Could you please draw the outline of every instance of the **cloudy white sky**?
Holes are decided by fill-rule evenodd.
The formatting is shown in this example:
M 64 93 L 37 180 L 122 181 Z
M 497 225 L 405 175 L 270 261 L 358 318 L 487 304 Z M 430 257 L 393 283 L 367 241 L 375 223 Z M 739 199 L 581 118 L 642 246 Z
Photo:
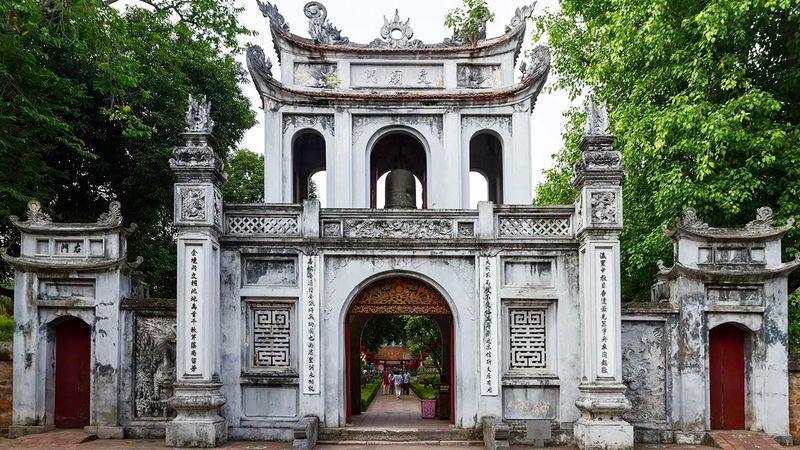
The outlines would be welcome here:
M 341 30 L 343 35 L 355 42 L 367 43 L 378 37 L 384 14 L 391 19 L 396 7 L 402 19 L 411 18 L 410 26 L 414 29 L 414 37 L 428 43 L 440 42 L 443 38 L 452 34 L 443 24 L 447 12 L 461 4 L 461 0 L 321 0 L 328 10 L 328 19 Z M 552 165 L 551 155 L 562 146 L 561 136 L 565 122 L 562 112 L 569 108 L 570 102 L 565 92 L 548 92 L 546 87 L 539 97 L 532 118 L 533 179 L 535 184 L 543 179 L 542 171 Z M 262 16 L 255 0 L 241 0 L 245 10 L 239 18 L 247 28 L 258 31 L 258 35 L 245 39 L 250 43 L 259 44 L 275 64 L 277 63 L 268 27 L 268 20 Z M 487 35 L 491 37 L 503 34 L 505 25 L 513 18 L 515 9 L 531 0 L 488 0 L 489 6 L 496 19 L 488 24 Z M 249 97 L 260 122 L 246 133 L 240 146 L 263 154 L 264 133 L 260 99 L 252 83 L 241 86 Z M 308 20 L 303 13 L 304 0 L 272 0 L 290 25 L 292 33 L 308 37 Z M 539 0 L 534 12 L 539 13 L 546 9 L 553 10 L 559 7 L 557 0 Z M 532 47 L 530 25 L 523 53 Z M 278 77 L 281 71 L 272 69 Z M 244 65 L 244 55 L 239 58 Z M 551 75 L 548 85 L 553 84 Z

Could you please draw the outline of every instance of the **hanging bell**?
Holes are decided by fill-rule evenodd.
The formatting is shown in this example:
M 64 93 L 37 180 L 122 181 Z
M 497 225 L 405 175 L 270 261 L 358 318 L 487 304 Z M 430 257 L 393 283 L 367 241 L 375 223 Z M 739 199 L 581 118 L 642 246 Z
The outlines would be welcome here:
M 412 172 L 405 169 L 394 169 L 388 173 L 386 178 L 385 193 L 385 209 L 416 209 L 416 180 Z

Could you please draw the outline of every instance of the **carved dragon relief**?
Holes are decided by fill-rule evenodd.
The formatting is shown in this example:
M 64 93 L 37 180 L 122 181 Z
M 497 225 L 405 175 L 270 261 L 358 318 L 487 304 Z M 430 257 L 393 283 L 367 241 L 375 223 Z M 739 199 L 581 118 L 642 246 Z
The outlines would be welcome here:
M 667 411 L 666 402 L 665 358 L 666 354 L 663 325 L 644 323 L 626 323 L 623 329 L 622 368 L 623 376 L 623 382 L 627 387 L 626 396 L 631 402 L 632 408 L 623 416 L 625 420 L 634 423 L 646 423 L 666 420 Z
M 135 417 L 140 418 L 151 418 L 170 419 L 176 414 L 169 406 L 167 400 L 173 395 L 173 385 L 176 377 L 175 366 L 176 322 L 174 317 L 137 317 L 135 321 L 134 370 L 134 401 Z

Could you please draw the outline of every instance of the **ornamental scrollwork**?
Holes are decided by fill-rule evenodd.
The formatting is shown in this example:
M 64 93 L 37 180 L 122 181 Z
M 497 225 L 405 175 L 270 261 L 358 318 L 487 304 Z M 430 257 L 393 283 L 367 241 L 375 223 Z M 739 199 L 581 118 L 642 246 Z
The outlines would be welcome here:
M 272 69 L 272 63 L 270 59 L 265 57 L 265 52 L 259 45 L 251 45 L 246 52 L 246 60 L 249 68 L 264 78 L 273 78 Z
M 204 95 L 199 103 L 190 93 L 188 101 L 188 106 L 185 118 L 186 122 L 186 131 L 190 133 L 202 133 L 209 134 L 212 132 L 214 124 L 210 113 L 211 105 L 209 101 L 207 101 Z
M 310 1 L 304 7 L 304 13 L 306 17 L 310 19 L 309 28 L 309 33 L 312 39 L 318 44 L 333 45 L 344 45 L 349 42 L 349 38 L 341 36 L 341 31 L 330 23 L 327 19 L 327 10 L 320 2 L 314 1 Z
M 391 22 L 384 15 L 384 24 L 380 29 L 381 38 L 376 39 L 369 44 L 369 47 L 376 48 L 421 48 L 425 44 L 420 40 L 416 39 L 412 39 L 414 33 L 409 24 L 410 18 L 404 22 L 400 19 L 398 10 L 396 9 L 394 17 Z M 398 36 L 395 32 L 399 32 Z
M 746 224 L 745 228 L 749 231 L 767 231 L 772 229 L 773 225 L 773 212 L 771 208 L 767 207 L 761 207 L 757 209 L 756 219 Z
M 275 27 L 285 32 L 289 32 L 290 30 L 288 22 L 286 22 L 285 18 L 280 14 L 277 7 L 269 2 L 262 3 L 260 0 L 257 0 L 257 3 L 261 11 L 263 16 L 269 19 L 271 24 Z
M 510 23 L 505 28 L 505 32 L 507 33 L 519 27 L 524 25 L 527 20 L 532 16 L 534 8 L 537 2 L 533 2 L 532 4 L 523 6 L 516 9 L 515 14 Z
M 191 221 L 206 221 L 206 193 L 205 189 L 197 188 L 189 188 L 181 190 L 181 219 Z
M 347 219 L 345 223 L 345 237 L 352 238 L 397 239 L 449 239 L 453 237 L 453 225 L 452 220 L 442 219 L 409 220 L 397 219 Z
M 708 230 L 709 228 L 708 223 L 704 222 L 699 218 L 695 209 L 690 207 L 691 208 L 685 208 L 683 212 L 683 218 L 678 220 L 678 227 L 691 230 Z
M 523 60 L 520 65 L 520 70 L 522 73 L 521 82 L 532 82 L 539 79 L 544 76 L 549 72 L 551 58 L 549 50 L 546 46 L 541 45 L 534 48 L 531 52 L 531 61 L 530 65 Z
M 97 221 L 97 225 L 112 226 L 116 226 L 121 225 L 122 221 L 121 210 L 121 205 L 119 201 L 114 201 L 110 203 L 108 212 L 101 214 Z
M 294 129 L 309 128 L 319 125 L 323 130 L 328 131 L 333 135 L 335 132 L 335 123 L 333 115 L 315 115 L 293 114 L 285 114 L 283 117 L 283 131 L 285 134 L 291 125 Z
M 370 285 L 359 293 L 348 311 L 353 314 L 401 314 L 406 315 L 429 314 L 444 314 L 449 315 L 451 311 L 446 301 L 441 294 L 426 283 L 409 277 L 392 277 L 379 280 Z
M 34 199 L 29 201 L 27 204 L 27 224 L 32 225 L 45 225 L 53 223 L 50 215 L 42 211 L 42 207 L 39 201 Z M 10 216 L 10 220 L 13 222 L 18 222 L 18 216 Z
M 602 224 L 615 223 L 618 221 L 617 216 L 617 196 L 616 192 L 610 191 L 604 191 L 600 192 L 595 192 L 591 193 L 591 222 L 594 224 Z

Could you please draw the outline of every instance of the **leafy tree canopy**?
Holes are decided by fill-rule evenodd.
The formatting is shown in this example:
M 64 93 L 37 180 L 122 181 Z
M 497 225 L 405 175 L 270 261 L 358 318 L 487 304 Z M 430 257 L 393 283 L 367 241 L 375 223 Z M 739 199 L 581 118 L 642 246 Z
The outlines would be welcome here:
M 233 57 L 239 51 L 238 36 L 250 33 L 239 25 L 234 0 L 184 1 L 153 1 L 148 8 L 130 7 L 122 12 L 99 0 L 84 0 L 43 2 L 36 0 L 0 0 L 0 151 L 0 216 L 24 215 L 26 201 L 37 197 L 57 221 L 94 221 L 114 198 L 122 202 L 125 220 L 138 223 L 139 231 L 131 237 L 130 254 L 145 256 L 144 271 L 156 295 L 172 295 L 175 287 L 175 256 L 172 227 L 172 177 L 168 164 L 173 148 L 180 143 L 188 94 L 206 95 L 212 104 L 215 148 L 223 157 L 233 150 L 245 131 L 255 123 L 250 104 L 236 83 L 245 80 L 246 73 Z M 0 245 L 17 241 L 9 223 L 3 220 L 0 230 Z
M 800 72 L 798 64 L 800 9 L 796 0 L 755 1 L 745 0 L 561 0 L 561 11 L 537 17 L 538 33 L 548 32 L 557 80 L 555 87 L 567 89 L 575 98 L 591 89 L 591 95 L 608 103 L 611 125 L 626 166 L 625 195 L 625 227 L 622 233 L 623 299 L 647 299 L 649 286 L 654 280 L 656 259 L 672 260 L 671 243 L 662 234 L 661 227 L 691 205 L 714 226 L 740 226 L 754 218 L 756 207 L 771 206 L 779 224 L 791 216 L 800 217 Z M 564 149 L 555 154 L 555 167 L 546 173 L 546 181 L 537 188 L 537 204 L 572 203 L 576 192 L 568 185 L 578 148 L 584 116 L 577 108 L 567 112 L 568 120 Z M 783 240 L 786 257 L 800 250 L 800 233 L 796 228 Z
M 455 37 L 476 45 L 479 39 L 485 38 L 486 28 L 486 23 L 494 20 L 494 14 L 489 9 L 485 0 L 464 0 L 462 5 L 448 12 L 444 21 L 445 26 L 452 29 Z
M 240 149 L 230 155 L 225 165 L 225 171 L 227 175 L 226 181 L 223 187 L 223 196 L 226 202 L 237 203 L 259 203 L 264 201 L 264 158 L 262 154 L 255 153 L 246 149 Z

